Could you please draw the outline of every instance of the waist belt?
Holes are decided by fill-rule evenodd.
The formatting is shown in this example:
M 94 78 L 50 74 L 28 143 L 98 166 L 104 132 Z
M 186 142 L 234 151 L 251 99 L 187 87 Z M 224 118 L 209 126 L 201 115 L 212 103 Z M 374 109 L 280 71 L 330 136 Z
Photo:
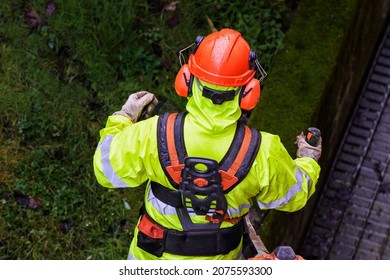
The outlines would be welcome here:
M 236 224 L 231 227 L 219 229 L 211 230 L 185 231 L 180 231 L 164 228 L 151 218 L 145 212 L 142 216 L 138 226 L 138 237 L 137 246 L 147 252 L 159 257 L 165 252 L 177 255 L 190 256 L 212 256 L 222 254 L 226 254 L 235 249 L 239 246 L 244 230 L 243 220 L 241 220 Z

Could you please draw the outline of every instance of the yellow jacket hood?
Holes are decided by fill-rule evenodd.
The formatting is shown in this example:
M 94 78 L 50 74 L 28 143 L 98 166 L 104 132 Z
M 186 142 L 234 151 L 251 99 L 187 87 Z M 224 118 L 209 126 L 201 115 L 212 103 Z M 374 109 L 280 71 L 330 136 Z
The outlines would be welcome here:
M 206 97 L 202 96 L 202 93 L 201 85 L 218 90 L 239 90 L 239 87 L 224 87 L 212 85 L 201 81 L 200 84 L 194 79 L 192 90 L 192 96 L 189 97 L 186 109 L 189 113 L 187 117 L 191 119 L 190 121 L 194 123 L 199 128 L 203 130 L 203 132 L 211 134 L 218 134 L 223 133 L 231 127 L 235 128 L 237 121 L 241 115 L 241 110 L 239 106 L 239 94 L 236 94 L 234 100 L 226 101 L 219 105 L 217 104 L 213 104 L 212 100 Z

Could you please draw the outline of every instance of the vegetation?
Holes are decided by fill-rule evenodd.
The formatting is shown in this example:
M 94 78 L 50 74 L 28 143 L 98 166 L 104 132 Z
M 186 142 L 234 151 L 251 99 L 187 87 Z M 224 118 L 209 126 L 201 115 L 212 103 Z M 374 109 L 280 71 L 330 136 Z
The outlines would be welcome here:
M 239 30 L 258 54 L 265 69 L 271 68 L 275 54 L 282 48 L 284 32 L 288 27 L 291 10 L 286 5 L 284 1 L 236 1 L 206 0 L 171 2 L 160 0 L 141 1 L 85 0 L 62 0 L 48 1 L 42 0 L 20 1 L 2 0 L 0 4 L 0 230 L 0 259 L 122 259 L 126 257 L 134 225 L 143 196 L 143 188 L 114 190 L 107 190 L 98 185 L 94 177 L 92 166 L 92 158 L 99 136 L 99 131 L 105 124 L 107 116 L 118 110 L 130 93 L 145 89 L 155 93 L 161 102 L 156 112 L 184 110 L 184 101 L 174 94 L 173 81 L 179 67 L 177 53 L 193 42 L 197 34 L 208 34 L 212 28 L 230 27 Z
M 297 133 L 304 131 L 309 126 L 317 126 L 323 131 L 323 155 L 320 162 L 322 168 L 320 181 L 325 179 L 331 164 L 325 160 L 330 158 L 329 151 L 337 149 L 336 139 L 345 132 L 331 126 L 342 99 L 348 94 L 351 104 L 354 94 L 360 93 L 339 85 L 350 80 L 351 70 L 356 64 L 350 61 L 349 67 L 343 67 L 342 62 L 354 60 L 353 55 L 346 60 L 345 56 L 350 55 L 353 34 L 360 31 L 359 24 L 366 24 L 371 21 L 361 19 L 367 16 L 364 5 L 371 6 L 369 1 L 352 0 L 344 1 L 331 0 L 327 1 L 315 0 L 301 0 L 293 24 L 284 38 L 284 48 L 280 50 L 272 65 L 272 70 L 266 81 L 259 106 L 252 114 L 249 124 L 273 133 L 278 134 L 289 152 L 294 156 L 295 148 L 294 144 Z M 266 244 L 272 248 L 282 244 L 288 244 L 298 249 L 301 241 L 300 236 L 304 235 L 304 225 L 312 213 L 315 196 L 319 194 L 322 189 L 319 183 L 316 193 L 303 210 L 293 213 L 286 213 L 278 211 L 272 211 L 262 229 L 261 235 Z M 348 108 L 343 107 L 343 114 L 348 115 Z M 354 69 L 357 73 L 363 69 Z M 331 88 L 337 92 L 329 92 Z M 333 86 L 338 83 L 339 88 Z M 358 58 L 362 61 L 367 58 Z
M 327 93 L 327 88 L 332 82 L 335 67 L 342 54 L 343 45 L 347 43 L 346 38 L 359 8 L 359 0 L 338 1 L 302 0 L 300 4 L 300 8 L 297 12 L 294 24 L 286 35 L 284 48 L 279 53 L 273 64 L 274 71 L 266 80 L 264 93 L 258 110 L 254 111 L 251 117 L 251 124 L 266 129 L 271 133 L 278 134 L 285 143 L 286 148 L 290 151 L 295 151 L 294 144 L 297 133 L 303 131 L 309 126 L 316 126 L 321 116 L 319 110 Z M 323 112 L 325 115 L 330 112 Z

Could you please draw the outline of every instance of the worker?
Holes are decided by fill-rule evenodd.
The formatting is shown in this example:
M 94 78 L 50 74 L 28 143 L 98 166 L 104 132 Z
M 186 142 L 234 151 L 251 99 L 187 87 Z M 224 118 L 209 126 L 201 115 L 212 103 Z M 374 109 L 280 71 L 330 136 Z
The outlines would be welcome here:
M 183 64 L 176 77 L 175 88 L 177 94 L 188 99 L 185 112 L 165 113 L 158 116 L 149 117 L 157 100 L 154 94 L 144 91 L 131 94 L 120 110 L 109 117 L 105 128 L 101 130 L 99 143 L 94 156 L 94 169 L 97 180 L 102 186 L 110 188 L 130 188 L 142 185 L 146 182 L 145 199 L 130 247 L 128 258 L 136 260 L 155 259 L 174 260 L 197 259 L 228 260 L 242 258 L 242 244 L 244 228 L 243 217 L 254 203 L 262 209 L 276 209 L 289 212 L 300 210 L 314 192 L 320 171 L 318 160 L 321 154 L 321 138 L 316 146 L 310 146 L 302 133 L 297 136 L 297 159 L 291 158 L 278 136 L 251 128 L 239 120 L 243 113 L 251 111 L 260 99 L 260 81 L 266 74 L 257 59 L 256 54 L 238 31 L 226 28 L 203 37 L 197 36 L 187 63 Z M 143 114 L 150 118 L 138 121 Z

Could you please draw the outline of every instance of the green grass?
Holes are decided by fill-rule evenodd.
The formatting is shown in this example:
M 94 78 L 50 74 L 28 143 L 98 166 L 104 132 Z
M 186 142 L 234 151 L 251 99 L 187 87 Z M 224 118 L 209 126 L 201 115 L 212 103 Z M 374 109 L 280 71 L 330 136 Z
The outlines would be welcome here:
M 99 136 L 99 131 L 105 124 L 108 115 L 119 109 L 130 93 L 144 89 L 154 92 L 161 102 L 157 112 L 184 110 L 185 101 L 174 94 L 173 81 L 179 66 L 177 52 L 191 43 L 198 34 L 209 34 L 208 16 L 217 28 L 228 27 L 238 29 L 258 53 L 265 68 L 270 69 L 276 53 L 283 45 L 284 30 L 289 11 L 282 1 L 237 1 L 226 5 L 224 1 L 181 1 L 174 11 L 163 10 L 158 1 L 113 1 L 93 0 L 81 1 L 72 0 L 54 1 L 58 8 L 50 15 L 45 14 L 48 1 L 15 1 L 5 0 L 0 3 L 0 259 L 122 259 L 126 257 L 134 226 L 143 197 L 143 188 L 119 190 L 108 190 L 98 185 L 93 174 L 92 159 Z M 25 15 L 33 11 L 46 23 L 34 27 Z M 42 205 L 36 209 L 31 209 L 25 205 L 28 198 L 41 201 Z

